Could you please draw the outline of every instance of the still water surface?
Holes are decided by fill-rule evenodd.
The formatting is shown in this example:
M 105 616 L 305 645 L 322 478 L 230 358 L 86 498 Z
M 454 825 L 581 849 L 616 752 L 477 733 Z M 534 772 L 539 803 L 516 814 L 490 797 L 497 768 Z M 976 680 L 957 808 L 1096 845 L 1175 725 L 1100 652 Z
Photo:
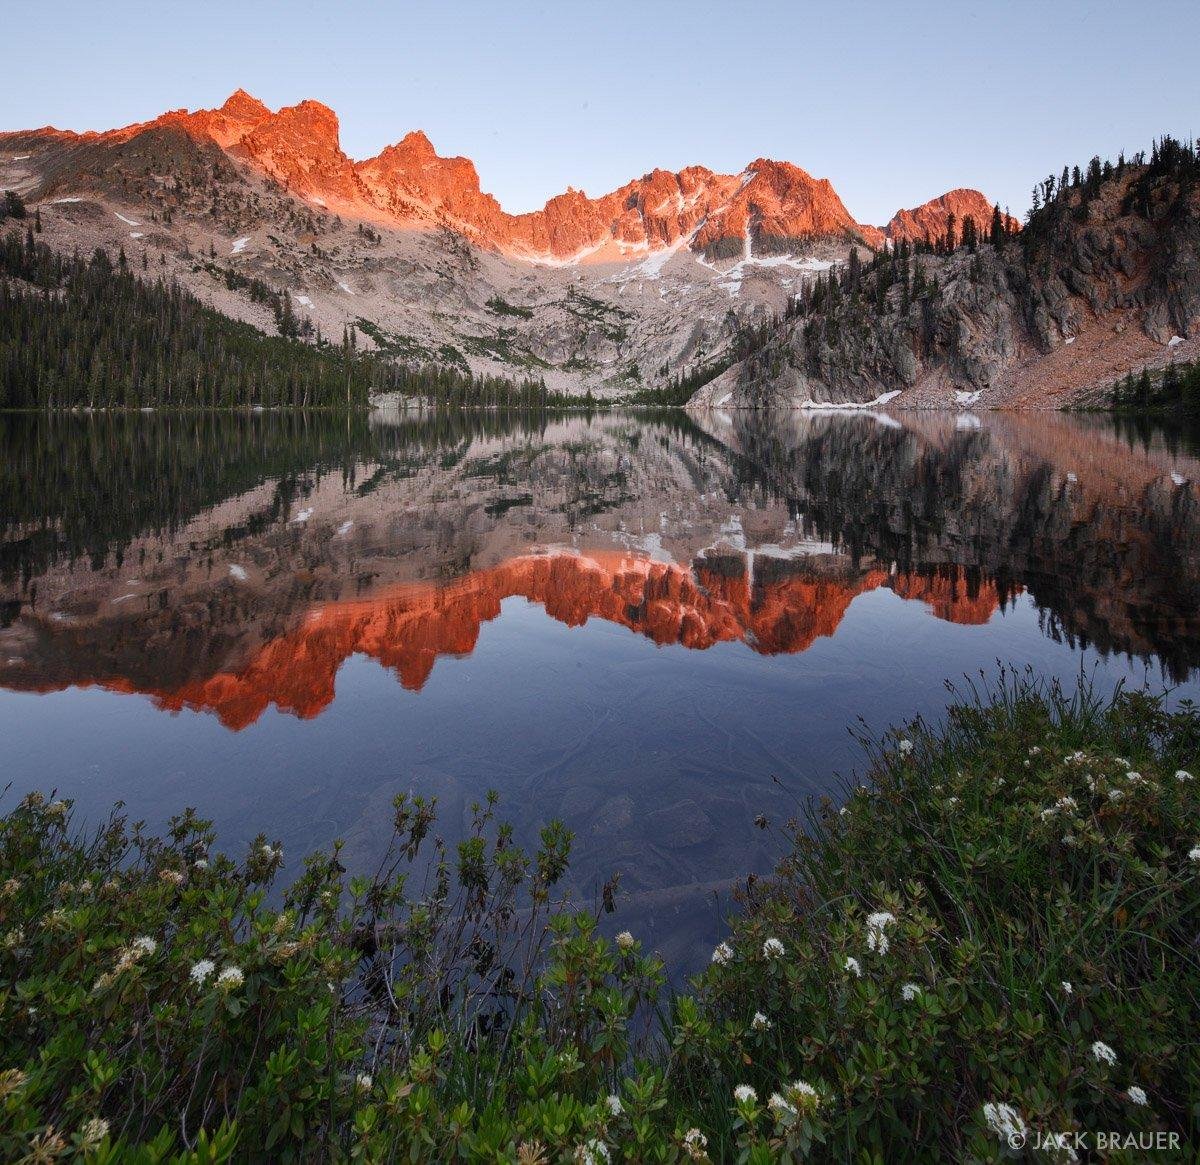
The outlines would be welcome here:
M 1084 666 L 1106 691 L 1120 681 L 1173 686 L 1175 698 L 1200 696 L 1200 462 L 1161 438 L 1062 416 L 720 416 L 614 414 L 417 419 L 388 424 L 321 416 L 0 417 L 0 783 L 59 790 L 94 819 L 118 799 L 153 825 L 189 804 L 216 821 L 223 845 L 237 851 L 261 829 L 282 841 L 293 871 L 306 851 L 344 837 L 347 866 L 373 870 L 387 837 L 390 799 L 402 789 L 439 797 L 441 832 L 455 840 L 472 802 L 494 787 L 524 842 L 554 816 L 574 830 L 573 893 L 588 903 L 611 872 L 622 873 L 618 926 L 634 929 L 678 967 L 698 966 L 718 938 L 730 880 L 771 868 L 778 844 L 753 819 L 784 820 L 808 794 L 840 795 L 837 779 L 862 763 L 850 730 L 860 717 L 876 731 L 919 713 L 936 720 L 948 700 L 944 682 L 1006 661 L 1072 680 Z

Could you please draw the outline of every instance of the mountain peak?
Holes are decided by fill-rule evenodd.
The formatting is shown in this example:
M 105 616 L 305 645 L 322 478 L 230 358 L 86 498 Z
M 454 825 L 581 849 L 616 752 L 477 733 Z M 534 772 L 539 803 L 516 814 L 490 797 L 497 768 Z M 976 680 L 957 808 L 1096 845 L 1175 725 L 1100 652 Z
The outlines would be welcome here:
M 247 120 L 262 120 L 271 116 L 271 112 L 265 104 L 242 88 L 238 89 L 228 97 L 218 111 L 228 117 Z

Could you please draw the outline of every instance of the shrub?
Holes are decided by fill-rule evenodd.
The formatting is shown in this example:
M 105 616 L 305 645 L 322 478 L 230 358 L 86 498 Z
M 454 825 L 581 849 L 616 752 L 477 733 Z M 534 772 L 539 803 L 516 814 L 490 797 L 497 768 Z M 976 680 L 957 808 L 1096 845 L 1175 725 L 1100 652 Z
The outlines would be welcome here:
M 773 879 L 748 884 L 730 935 L 689 990 L 661 999 L 662 968 L 627 931 L 611 943 L 597 934 L 597 916 L 568 909 L 554 891 L 569 861 L 570 834 L 552 823 L 532 856 L 516 848 L 490 797 L 455 850 L 433 837 L 434 804 L 397 797 L 392 842 L 375 878 L 346 878 L 335 847 L 308 859 L 303 874 L 279 897 L 268 893 L 283 856 L 261 836 L 241 863 L 212 853 L 212 826 L 185 812 L 157 839 L 118 814 L 90 832 L 74 828 L 70 804 L 30 794 L 0 822 L 0 1157 L 7 1160 L 472 1160 L 538 1162 L 825 1159 L 922 1160 L 1015 1158 L 1009 1136 L 1121 1130 L 1131 1135 L 1194 1135 L 1197 1059 L 1200 836 L 1196 827 L 1200 715 L 1187 703 L 1168 713 L 1161 698 L 1124 692 L 1108 702 L 1005 673 L 997 690 L 960 694 L 937 732 L 920 723 L 867 744 L 869 774 L 841 808 L 811 806 L 785 829 L 790 846 Z

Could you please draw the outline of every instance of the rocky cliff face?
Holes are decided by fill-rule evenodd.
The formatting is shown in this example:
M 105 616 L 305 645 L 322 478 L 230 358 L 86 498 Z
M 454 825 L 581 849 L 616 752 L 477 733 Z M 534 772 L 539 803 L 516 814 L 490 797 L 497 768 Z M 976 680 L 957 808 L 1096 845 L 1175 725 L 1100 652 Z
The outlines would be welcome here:
M 900 406 L 1054 406 L 1092 400 L 1127 369 L 1200 355 L 1200 190 L 1194 157 L 1169 165 L 1139 164 L 1057 189 L 1020 235 L 943 254 L 911 254 L 903 248 L 908 238 L 931 234 L 925 207 L 898 216 L 889 227 L 900 239 L 900 249 L 842 273 L 833 286 L 820 287 L 735 369 L 697 394 L 696 405 L 725 405 L 878 403 L 882 396 Z M 960 216 L 973 202 L 948 196 L 932 214 Z

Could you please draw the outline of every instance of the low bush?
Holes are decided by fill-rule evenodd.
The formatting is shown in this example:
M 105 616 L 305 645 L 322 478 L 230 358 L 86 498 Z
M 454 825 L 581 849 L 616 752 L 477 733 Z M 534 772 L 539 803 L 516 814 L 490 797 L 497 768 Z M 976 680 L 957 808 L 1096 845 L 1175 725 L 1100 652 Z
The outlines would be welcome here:
M 1004 673 L 996 690 L 958 692 L 940 729 L 916 723 L 867 745 L 868 775 L 842 806 L 810 805 L 783 828 L 789 845 L 774 877 L 746 885 L 730 935 L 686 992 L 666 994 L 661 966 L 628 931 L 606 941 L 594 914 L 568 909 L 555 892 L 569 860 L 570 834 L 552 823 L 528 857 L 495 818 L 494 798 L 477 808 L 466 840 L 452 850 L 435 837 L 433 804 L 397 797 L 392 843 L 374 878 L 347 878 L 335 848 L 312 857 L 289 889 L 268 897 L 283 854 L 263 836 L 240 863 L 214 853 L 211 825 L 186 812 L 159 839 L 117 813 L 97 828 L 76 828 L 70 804 L 32 793 L 0 819 L 0 1159 L 19 1161 L 425 1160 L 548 1161 L 1005 1160 L 1059 1135 L 1043 1158 L 1141 1160 L 1150 1145 L 1194 1152 L 1198 1083 L 1200 872 L 1199 713 L 1140 692 L 1107 700 Z

